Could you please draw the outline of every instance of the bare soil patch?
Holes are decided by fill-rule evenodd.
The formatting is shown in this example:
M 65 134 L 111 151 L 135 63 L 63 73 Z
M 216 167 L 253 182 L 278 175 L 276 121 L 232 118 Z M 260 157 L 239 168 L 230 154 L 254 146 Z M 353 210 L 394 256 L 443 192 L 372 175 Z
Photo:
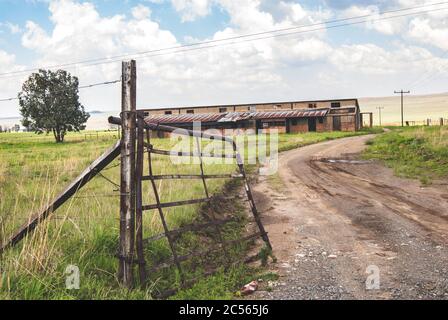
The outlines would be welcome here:
M 269 299 L 448 299 L 448 185 L 443 183 L 423 188 L 418 181 L 396 178 L 391 170 L 375 162 L 359 161 L 358 155 L 372 136 L 359 136 L 326 142 L 286 152 L 280 155 L 279 172 L 274 185 L 271 178 L 261 177 L 254 189 L 278 262 L 270 267 L 281 275 L 278 281 L 264 284 L 252 298 Z M 365 269 L 372 265 L 378 266 L 380 273 L 380 290 L 367 290 L 365 282 L 368 276 Z

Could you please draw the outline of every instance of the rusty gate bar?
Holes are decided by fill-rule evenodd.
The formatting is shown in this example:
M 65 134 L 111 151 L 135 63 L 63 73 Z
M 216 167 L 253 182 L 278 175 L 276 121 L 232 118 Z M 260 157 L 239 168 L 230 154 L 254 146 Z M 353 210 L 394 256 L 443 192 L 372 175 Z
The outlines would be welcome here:
M 202 151 L 201 144 L 198 136 L 195 140 L 197 145 L 198 159 L 199 157 L 201 176 L 202 180 L 206 197 L 210 198 L 204 173 L 204 169 L 202 155 Z M 228 265 L 230 262 L 230 257 L 224 242 L 219 224 L 215 224 L 214 227 L 218 237 L 218 239 L 222 245 L 223 251 L 226 258 Z M 216 221 L 216 216 L 213 212 L 212 215 L 212 219 Z
M 146 262 L 144 257 L 143 236 L 143 222 L 142 197 L 143 199 L 142 190 L 142 181 L 144 161 L 144 130 L 143 121 L 139 116 L 137 119 L 137 147 L 136 180 L 136 248 L 137 258 L 139 266 L 139 271 L 140 285 L 143 285 L 146 281 Z
M 262 238 L 270 250 L 272 250 L 272 246 L 268 236 L 261 221 L 261 219 L 256 206 L 250 186 L 247 179 L 246 173 L 244 167 L 244 163 L 238 150 L 236 143 L 232 140 L 232 146 L 235 153 L 237 157 L 237 163 L 240 173 L 243 177 L 245 186 L 245 189 L 254 218 L 261 233 Z
M 155 180 L 182 180 L 203 179 L 234 179 L 243 178 L 243 176 L 239 174 L 238 175 L 234 174 L 226 174 L 204 175 L 182 174 L 173 174 L 171 175 L 154 175 L 153 178 Z M 142 179 L 143 181 L 150 180 L 150 176 L 143 176 Z
M 198 137 L 196 137 L 195 142 L 196 140 L 198 156 L 199 160 L 200 169 L 201 173 L 200 176 L 202 180 L 206 197 L 209 198 L 209 194 L 206 182 L 206 180 L 204 177 L 204 170 L 202 156 L 201 157 L 202 153 L 200 142 Z
M 211 200 L 210 198 L 203 198 L 199 199 L 185 200 L 164 203 L 160 203 L 149 205 L 145 205 L 142 207 L 143 211 L 147 211 L 156 209 L 161 208 L 168 208 L 177 206 L 188 205 L 194 204 L 207 202 Z
M 228 219 L 209 221 L 208 222 L 201 224 L 191 224 L 183 226 L 177 229 L 171 230 L 169 232 L 171 235 L 176 236 L 181 234 L 185 232 L 194 231 L 198 231 L 209 227 L 214 225 L 218 225 L 225 224 L 231 222 L 236 222 L 237 220 L 233 218 L 226 218 Z M 166 234 L 165 233 L 161 233 L 142 240 L 145 242 L 149 242 L 158 240 L 166 236 Z
M 150 149 L 148 149 L 148 155 L 149 173 L 150 179 L 154 194 L 155 199 L 157 204 L 156 205 L 164 230 L 165 234 L 167 234 L 166 238 L 167 238 L 173 257 L 174 261 L 179 272 L 182 284 L 184 281 L 184 277 L 182 269 L 179 260 L 178 262 L 177 254 L 175 248 L 175 244 L 170 234 L 169 235 L 169 230 L 166 222 L 162 208 L 162 204 L 161 204 L 157 187 L 154 179 L 152 179 L 153 175 L 152 160 Z M 150 145 L 150 130 L 146 129 L 146 134 L 147 144 Z
M 186 261 L 193 257 L 199 257 L 208 255 L 219 250 L 223 250 L 223 246 L 221 243 L 220 245 L 204 250 L 192 252 L 188 254 L 177 257 L 177 261 L 180 262 Z M 244 237 L 243 238 L 224 242 L 227 246 L 251 240 L 255 238 L 264 236 L 262 232 L 258 232 Z M 164 268 L 167 268 L 176 263 L 172 258 L 161 262 L 154 266 L 149 269 L 149 272 L 154 272 Z
M 189 157 L 195 157 L 199 156 L 199 155 L 198 153 L 194 152 L 179 152 L 163 150 L 156 149 L 152 148 L 152 153 L 162 155 L 175 156 L 177 156 L 182 157 L 180 156 Z M 203 158 L 209 157 L 214 158 L 236 158 L 236 156 L 234 155 L 229 155 L 223 154 L 221 155 L 207 154 L 201 153 L 203 154 L 200 154 Z
M 146 122 L 144 124 L 146 129 L 153 131 L 174 132 L 176 131 L 177 134 L 189 135 L 189 136 L 202 138 L 204 139 L 225 141 L 229 143 L 233 143 L 234 141 L 233 139 L 225 136 L 218 135 L 218 134 L 214 135 L 208 134 L 201 131 L 196 131 L 180 128 L 173 127 L 144 121 Z M 109 116 L 108 121 L 109 123 L 117 125 L 121 125 L 121 119 L 118 117 Z

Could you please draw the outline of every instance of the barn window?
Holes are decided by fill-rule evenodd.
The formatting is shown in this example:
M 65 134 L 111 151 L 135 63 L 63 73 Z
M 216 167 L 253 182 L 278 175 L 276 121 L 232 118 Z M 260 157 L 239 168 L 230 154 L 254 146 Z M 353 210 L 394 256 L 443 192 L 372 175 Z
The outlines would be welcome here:
M 323 124 L 324 122 L 324 118 L 322 117 L 321 116 L 318 120 L 319 124 Z
M 219 108 L 219 113 L 226 113 L 227 112 L 227 108 L 222 107 L 224 108 Z
M 293 126 L 296 126 L 298 123 L 297 119 L 293 119 L 291 123 L 292 123 Z
M 194 114 L 194 110 L 192 109 L 188 110 L 185 112 L 188 114 Z
M 248 111 L 254 111 L 252 112 L 256 111 L 256 106 L 249 106 L 248 109 Z
M 331 104 L 331 108 L 340 108 L 341 107 L 341 103 L 339 102 L 332 102 Z
M 317 108 L 317 104 L 315 103 L 311 103 L 307 106 L 310 108 Z
M 281 121 L 272 121 L 270 122 L 264 122 L 263 124 L 263 128 L 265 128 L 274 127 L 285 126 L 285 122 Z
M 171 115 L 172 113 L 172 111 L 165 111 L 165 115 Z

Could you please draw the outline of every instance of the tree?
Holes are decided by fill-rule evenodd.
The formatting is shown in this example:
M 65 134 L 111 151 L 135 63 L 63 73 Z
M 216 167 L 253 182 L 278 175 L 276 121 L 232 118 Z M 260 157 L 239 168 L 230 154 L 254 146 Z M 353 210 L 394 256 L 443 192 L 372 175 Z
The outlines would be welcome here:
M 90 116 L 84 109 L 84 107 L 79 101 L 78 89 L 79 83 L 78 78 L 63 70 L 59 70 L 55 72 L 40 69 L 38 73 L 34 73 L 25 81 L 19 94 L 20 111 L 23 118 L 22 122 L 23 126 L 38 133 L 53 133 L 57 143 L 63 142 L 67 132 L 85 130 L 85 124 Z

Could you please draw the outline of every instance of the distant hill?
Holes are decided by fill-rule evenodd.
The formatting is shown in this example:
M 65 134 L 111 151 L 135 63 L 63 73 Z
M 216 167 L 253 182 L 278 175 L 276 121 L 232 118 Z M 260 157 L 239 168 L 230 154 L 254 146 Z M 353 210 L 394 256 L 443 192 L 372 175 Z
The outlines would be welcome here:
M 427 95 L 406 95 L 404 101 L 404 119 L 408 121 L 415 121 L 422 122 L 426 119 L 431 118 L 433 121 L 442 117 L 448 119 L 448 93 L 444 93 Z M 359 101 L 362 112 L 374 112 L 374 118 L 375 124 L 378 124 L 378 111 L 376 108 L 380 106 L 385 108 L 382 111 L 382 118 L 383 124 L 397 124 L 401 122 L 401 104 L 400 95 L 385 97 L 380 97 L 360 98 Z

